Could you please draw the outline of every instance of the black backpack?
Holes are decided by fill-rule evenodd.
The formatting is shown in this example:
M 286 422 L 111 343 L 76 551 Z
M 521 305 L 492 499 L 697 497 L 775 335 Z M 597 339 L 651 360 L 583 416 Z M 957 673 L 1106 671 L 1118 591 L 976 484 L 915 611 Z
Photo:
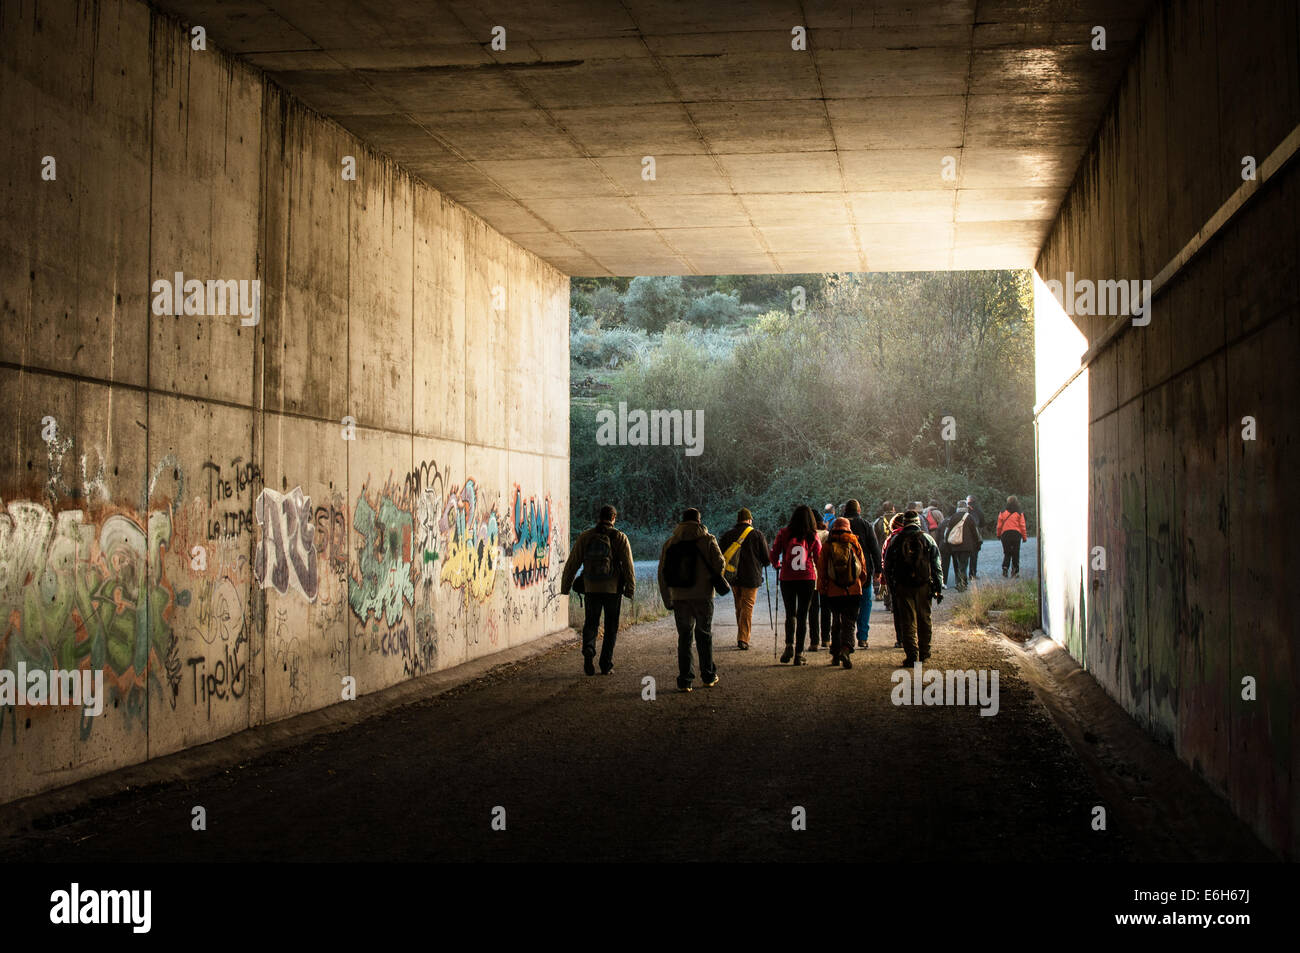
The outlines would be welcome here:
M 903 532 L 891 543 L 890 550 L 892 569 L 891 577 L 895 585 L 907 588 L 928 587 L 931 582 L 931 559 L 927 545 L 928 535 L 921 532 Z
M 611 533 L 601 531 L 590 538 L 586 547 L 583 560 L 583 575 L 588 582 L 607 582 L 616 576 Z
M 694 587 L 696 580 L 697 562 L 700 555 L 697 540 L 682 540 L 668 547 L 665 558 L 665 579 L 669 587 L 682 589 Z

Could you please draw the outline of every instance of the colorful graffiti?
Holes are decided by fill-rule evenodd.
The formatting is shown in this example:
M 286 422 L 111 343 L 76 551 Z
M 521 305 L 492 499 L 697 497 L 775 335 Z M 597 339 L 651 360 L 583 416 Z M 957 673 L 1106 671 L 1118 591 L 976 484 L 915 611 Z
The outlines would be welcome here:
M 168 546 L 173 531 L 169 513 L 151 512 L 147 528 L 130 513 L 108 512 L 96 527 L 80 509 L 53 513 L 41 504 L 15 500 L 0 515 L 0 602 L 7 610 L 0 639 L 0 658 L 10 670 L 23 661 L 28 668 L 104 670 L 107 683 L 129 715 L 145 716 L 148 673 L 174 669 L 163 661 L 175 652 L 171 623 L 174 603 L 172 587 L 165 577 L 160 552 Z M 90 723 L 84 723 L 83 736 L 89 733 Z
M 358 548 L 356 571 L 349 581 L 349 605 L 355 615 L 363 622 L 372 615 L 392 626 L 402 621 L 403 603 L 413 603 L 414 593 L 411 570 L 414 523 L 408 503 L 401 488 L 388 484 L 382 489 L 373 504 L 366 488 L 358 496 L 353 515 L 353 528 L 362 538 L 362 545 Z
M 318 585 L 317 569 L 319 555 L 314 541 L 315 525 L 310 498 L 303 494 L 300 486 L 289 493 L 282 494 L 268 488 L 262 490 L 254 506 L 255 519 L 262 531 L 254 559 L 254 575 L 262 588 L 271 587 L 283 595 L 293 588 L 311 602 L 315 601 Z
M 501 544 L 496 509 L 479 505 L 477 484 L 469 478 L 459 490 L 452 489 L 443 508 L 439 528 L 444 541 L 445 554 L 440 573 L 441 581 L 464 591 L 480 601 L 486 600 L 494 589 L 501 556 Z
M 524 499 L 521 489 L 516 484 L 513 511 L 514 540 L 512 550 L 512 575 L 517 586 L 526 587 L 544 579 L 549 569 L 551 515 L 549 497 L 540 508 L 535 498 Z

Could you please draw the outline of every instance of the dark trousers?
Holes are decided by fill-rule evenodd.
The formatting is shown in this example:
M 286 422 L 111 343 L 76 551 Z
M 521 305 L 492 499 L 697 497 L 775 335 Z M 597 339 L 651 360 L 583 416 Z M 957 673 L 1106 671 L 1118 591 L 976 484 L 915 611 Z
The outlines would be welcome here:
M 605 617 L 605 628 L 600 660 L 600 666 L 603 671 L 612 667 L 622 598 L 620 593 L 588 593 L 585 597 L 585 618 L 582 634 L 582 652 L 585 658 L 593 658 L 596 654 L 596 641 L 602 610 Z
M 912 589 L 895 589 L 894 594 L 894 619 L 897 637 L 901 642 L 909 664 L 918 658 L 923 662 L 930 657 L 932 632 L 931 619 L 931 595 L 928 586 Z
M 808 613 L 808 646 L 815 647 L 820 643 L 829 644 L 832 636 L 831 627 L 831 618 L 832 612 L 828 599 L 817 592 L 814 585 L 814 589 L 811 596 Z
M 808 616 L 811 598 L 815 591 L 815 580 L 781 580 L 780 587 L 786 615 L 785 620 L 785 641 L 787 646 L 795 645 L 796 654 L 802 655 L 804 650 Z
M 968 585 L 968 571 L 973 553 L 966 551 L 957 550 L 951 553 L 955 579 L 955 586 L 958 591 L 965 591 Z
M 822 604 L 827 605 L 832 617 L 830 651 L 837 656 L 847 656 L 854 651 L 859 612 L 862 596 L 848 596 L 822 597 Z
M 692 641 L 694 641 L 699 658 L 700 674 L 704 681 L 710 681 L 716 673 L 713 657 L 711 624 L 713 615 L 713 600 L 706 599 L 684 599 L 674 600 L 674 614 L 678 635 L 678 663 L 679 667 L 678 688 L 690 687 L 695 677 L 692 667 Z
M 971 579 L 976 578 L 977 572 L 977 567 L 979 552 L 979 546 L 969 554 L 969 566 L 968 573 Z
M 1009 566 L 1014 577 L 1019 575 L 1019 556 L 1022 539 L 1020 533 L 1015 531 L 1005 532 L 1001 537 L 1003 550 L 1002 573 L 1006 576 Z
M 949 573 L 953 555 L 952 551 L 943 545 L 940 549 L 944 585 L 947 586 L 949 578 Z

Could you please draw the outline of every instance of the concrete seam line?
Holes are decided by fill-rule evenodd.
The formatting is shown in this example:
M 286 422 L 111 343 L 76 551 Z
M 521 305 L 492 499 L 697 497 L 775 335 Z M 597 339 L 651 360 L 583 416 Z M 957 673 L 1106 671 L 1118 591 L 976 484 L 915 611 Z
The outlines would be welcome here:
M 1259 166 L 1259 177 L 1255 180 L 1246 181 L 1212 214 L 1197 232 L 1161 270 L 1152 281 L 1151 299 L 1155 298 L 1168 284 L 1245 206 L 1300 150 L 1300 124 L 1298 124 L 1266 158 Z M 1131 326 L 1131 315 L 1117 318 L 1083 355 L 1080 366 L 1040 405 L 1033 410 L 1035 419 L 1058 397 L 1094 362 L 1096 358 Z

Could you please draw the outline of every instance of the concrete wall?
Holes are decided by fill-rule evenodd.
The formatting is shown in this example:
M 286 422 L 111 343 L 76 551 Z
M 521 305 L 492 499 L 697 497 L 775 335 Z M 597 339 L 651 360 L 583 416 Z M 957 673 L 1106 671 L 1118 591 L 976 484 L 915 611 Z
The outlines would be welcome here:
M 1148 327 L 1128 327 L 1039 418 L 1045 607 L 1050 630 L 1132 715 L 1222 793 L 1265 842 L 1291 857 L 1300 856 L 1300 736 L 1295 705 L 1300 666 L 1297 632 L 1299 551 L 1291 537 L 1300 454 L 1295 427 L 1300 361 L 1300 162 L 1292 160 L 1156 294 Z M 1041 253 L 1037 268 L 1043 279 L 1154 279 L 1242 184 L 1243 156 L 1262 163 L 1300 124 L 1300 13 L 1294 3 L 1181 1 L 1158 6 Z M 1088 340 L 1076 339 L 1065 366 L 1042 345 L 1070 341 L 1059 308 L 1039 298 L 1039 401 L 1046 400 L 1078 365 L 1079 351 L 1098 340 L 1113 318 L 1074 316 L 1073 323 Z M 1088 551 L 1105 548 L 1106 570 L 1093 570 Z M 1257 680 L 1257 700 L 1243 700 L 1243 678 Z M 1246 415 L 1257 421 L 1256 440 L 1242 438 Z
M 354 676 L 358 695 L 518 644 L 568 625 L 557 584 L 568 541 L 568 278 L 215 49 L 196 53 L 181 26 L 133 0 L 38 4 L 0 5 L 0 113 L 4 118 L 0 281 L 0 667 L 103 671 L 109 698 L 104 715 L 85 719 L 77 707 L 0 706 L 0 801 L 19 797 L 342 700 L 343 677 Z M 180 271 L 188 278 L 262 281 L 261 323 L 246 327 L 238 315 L 155 315 L 151 283 Z M 346 155 L 356 156 L 356 181 L 341 177 Z M 40 175 L 46 155 L 55 158 L 54 180 Z M 355 418 L 355 439 L 345 439 L 344 417 Z

